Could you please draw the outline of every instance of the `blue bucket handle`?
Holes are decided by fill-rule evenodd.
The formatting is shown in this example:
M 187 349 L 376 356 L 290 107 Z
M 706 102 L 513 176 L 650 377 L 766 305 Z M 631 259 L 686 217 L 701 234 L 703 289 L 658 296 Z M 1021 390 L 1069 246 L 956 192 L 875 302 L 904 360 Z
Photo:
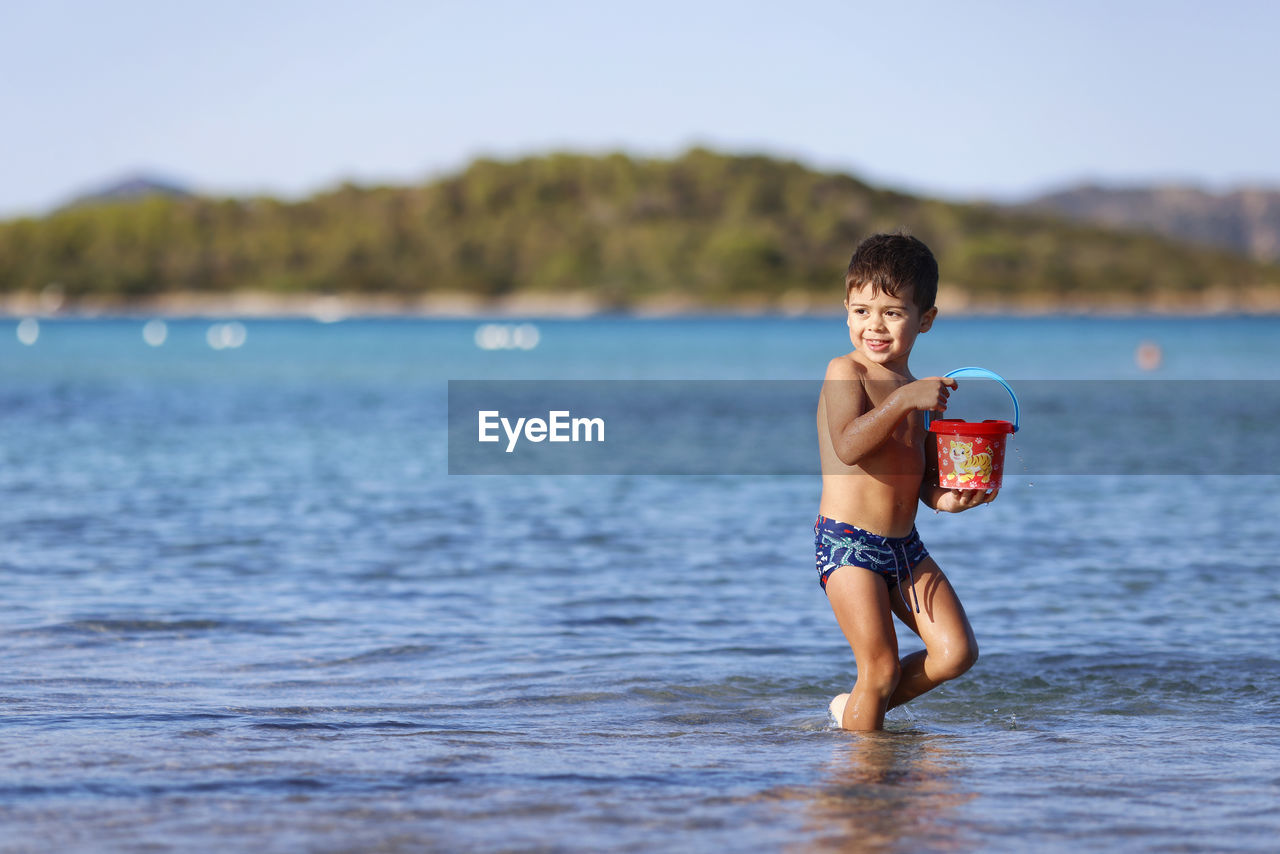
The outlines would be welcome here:
M 1002 377 L 990 370 L 979 367 L 961 367 L 945 374 L 944 378 L 951 378 L 962 375 L 975 376 L 994 380 L 1000 384 L 1009 394 L 1013 403 L 1014 410 L 1013 433 L 1019 430 L 1020 410 L 1018 399 L 1010 386 Z M 927 431 L 932 418 L 932 411 L 925 411 L 925 427 Z

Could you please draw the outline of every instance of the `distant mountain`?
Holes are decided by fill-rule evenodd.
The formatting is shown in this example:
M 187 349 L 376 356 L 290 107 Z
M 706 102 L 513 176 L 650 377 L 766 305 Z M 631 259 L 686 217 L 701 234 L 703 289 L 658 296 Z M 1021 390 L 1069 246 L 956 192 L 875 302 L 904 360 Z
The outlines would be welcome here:
M 1078 221 L 1146 231 L 1173 238 L 1234 250 L 1261 261 L 1280 262 L 1280 191 L 1252 188 L 1221 194 L 1180 186 L 1109 188 L 1086 184 L 1041 196 L 1020 208 L 1059 214 Z
M 934 248 L 942 269 L 944 310 L 1111 311 L 1280 311 L 1280 264 L 1261 262 L 1238 252 L 1132 230 L 1075 223 L 1057 214 L 942 201 L 878 189 L 849 174 L 816 171 L 795 161 L 694 149 L 670 160 L 556 152 L 506 161 L 478 159 L 459 172 L 410 186 L 340 186 L 300 200 L 158 196 L 65 208 L 42 218 L 0 222 L 0 294 L 37 295 L 56 281 L 70 304 L 128 306 L 168 296 L 251 293 L 283 296 L 347 294 L 406 301 L 470 299 L 475 305 L 498 306 L 509 300 L 561 301 L 608 310 L 698 310 L 724 306 L 746 310 L 839 311 L 845 266 L 853 249 L 866 234 L 906 227 Z M 110 199 L 156 186 L 146 180 L 105 195 Z
M 105 203 L 131 201 L 150 196 L 159 196 L 171 198 L 182 198 L 194 195 L 191 190 L 174 181 L 152 175 L 139 174 L 122 178 L 75 197 L 66 207 Z

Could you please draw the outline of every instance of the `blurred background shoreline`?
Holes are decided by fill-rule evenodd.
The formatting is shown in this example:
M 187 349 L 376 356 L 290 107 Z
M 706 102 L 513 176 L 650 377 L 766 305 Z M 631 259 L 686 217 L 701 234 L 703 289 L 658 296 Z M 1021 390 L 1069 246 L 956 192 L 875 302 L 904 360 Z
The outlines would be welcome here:
M 215 295 L 175 293 L 134 300 L 86 299 L 65 301 L 56 311 L 49 312 L 39 294 L 19 293 L 0 298 L 0 317 L 48 319 L 62 317 L 78 319 L 148 317 L 170 319 L 220 317 L 240 319 L 313 319 L 321 323 L 397 317 L 420 319 L 544 318 L 569 319 L 619 315 L 642 318 L 726 316 L 838 317 L 841 311 L 794 303 L 772 305 L 758 302 L 703 304 L 673 296 L 642 301 L 622 309 L 586 295 L 546 296 L 522 296 L 486 301 L 460 294 L 425 296 L 409 300 L 392 296 L 345 296 L 281 295 L 268 292 L 239 292 Z M 1149 315 L 1174 317 L 1251 315 L 1270 316 L 1280 314 L 1280 294 L 1262 291 L 1227 297 L 1214 293 L 1176 298 L 1165 295 L 1149 303 L 1137 300 L 1086 300 L 1035 298 L 1002 302 L 972 299 L 960 291 L 939 295 L 938 306 L 950 317 L 1023 316 L 1091 316 L 1124 317 Z
M 418 184 L 363 186 L 347 183 L 301 199 L 207 197 L 165 180 L 136 176 L 87 193 L 44 215 L 0 222 L 0 313 L 13 316 L 94 315 L 313 317 L 324 322 L 363 316 L 453 317 L 730 314 L 799 316 L 839 314 L 844 266 L 854 246 L 870 233 L 905 229 L 927 241 L 939 259 L 942 275 L 938 305 L 945 314 L 1280 314 L 1280 193 L 1258 189 L 1219 195 L 1191 190 L 1078 187 L 1017 204 L 948 201 L 875 187 L 846 172 L 822 171 L 793 160 L 692 149 L 670 159 L 558 152 L 503 161 L 479 158 L 457 173 Z

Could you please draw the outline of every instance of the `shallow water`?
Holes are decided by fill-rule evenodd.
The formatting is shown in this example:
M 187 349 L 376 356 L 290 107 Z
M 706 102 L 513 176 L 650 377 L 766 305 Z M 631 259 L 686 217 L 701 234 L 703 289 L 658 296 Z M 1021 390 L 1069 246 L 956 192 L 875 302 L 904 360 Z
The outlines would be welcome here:
M 146 347 L 137 321 L 46 322 L 29 348 L 0 324 L 0 564 L 7 582 L 0 623 L 8 654 L 0 668 L 0 839 L 5 850 L 413 851 L 418 850 L 1270 850 L 1280 826 L 1280 670 L 1276 476 L 1047 475 L 1013 469 L 996 504 L 958 517 L 921 514 L 921 533 L 965 600 L 983 652 L 973 672 L 889 716 L 889 733 L 857 736 L 831 729 L 825 704 L 853 682 L 852 660 L 815 580 L 811 552 L 818 483 L 804 476 L 447 476 L 444 380 L 517 377 L 811 379 L 841 347 L 839 320 L 602 321 L 542 322 L 534 351 L 479 351 L 473 322 L 249 322 L 243 348 L 210 350 L 204 322 L 171 323 L 164 347 Z M 958 320 L 922 338 L 917 374 L 976 362 L 1016 379 L 1137 379 L 1131 352 L 1145 338 L 1162 342 L 1167 360 L 1154 379 L 1273 379 L 1280 343 L 1275 320 Z

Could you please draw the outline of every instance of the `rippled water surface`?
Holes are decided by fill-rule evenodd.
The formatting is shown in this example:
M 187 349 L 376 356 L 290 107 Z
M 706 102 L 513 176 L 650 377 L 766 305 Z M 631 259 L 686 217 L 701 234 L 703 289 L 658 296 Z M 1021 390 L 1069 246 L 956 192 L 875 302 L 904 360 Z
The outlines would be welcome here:
M 1011 469 L 999 502 L 961 516 L 921 515 L 921 534 L 964 598 L 983 652 L 973 672 L 890 715 L 888 733 L 854 736 L 831 728 L 825 705 L 854 681 L 853 661 L 813 575 L 812 526 L 820 485 L 807 476 L 451 476 L 445 473 L 445 380 L 490 378 L 811 379 L 847 344 L 839 319 L 540 322 L 534 350 L 480 350 L 473 321 L 246 322 L 243 347 L 212 350 L 206 322 L 171 322 L 163 347 L 144 344 L 141 321 L 44 321 L 29 347 L 0 321 L 0 634 L 0 848 L 7 851 L 988 850 L 1273 850 L 1280 823 L 1280 539 L 1277 476 L 1047 476 Z M 919 340 L 918 375 L 978 363 L 1017 379 L 1142 379 L 1132 355 L 1141 340 L 1158 341 L 1166 358 L 1152 379 L 1276 381 L 1280 322 L 1269 320 L 950 320 Z M 1249 422 L 1260 454 L 1275 444 L 1271 424 Z M 1204 453 L 1194 435 L 1176 453 Z M 1023 411 L 1027 431 L 1045 412 Z

